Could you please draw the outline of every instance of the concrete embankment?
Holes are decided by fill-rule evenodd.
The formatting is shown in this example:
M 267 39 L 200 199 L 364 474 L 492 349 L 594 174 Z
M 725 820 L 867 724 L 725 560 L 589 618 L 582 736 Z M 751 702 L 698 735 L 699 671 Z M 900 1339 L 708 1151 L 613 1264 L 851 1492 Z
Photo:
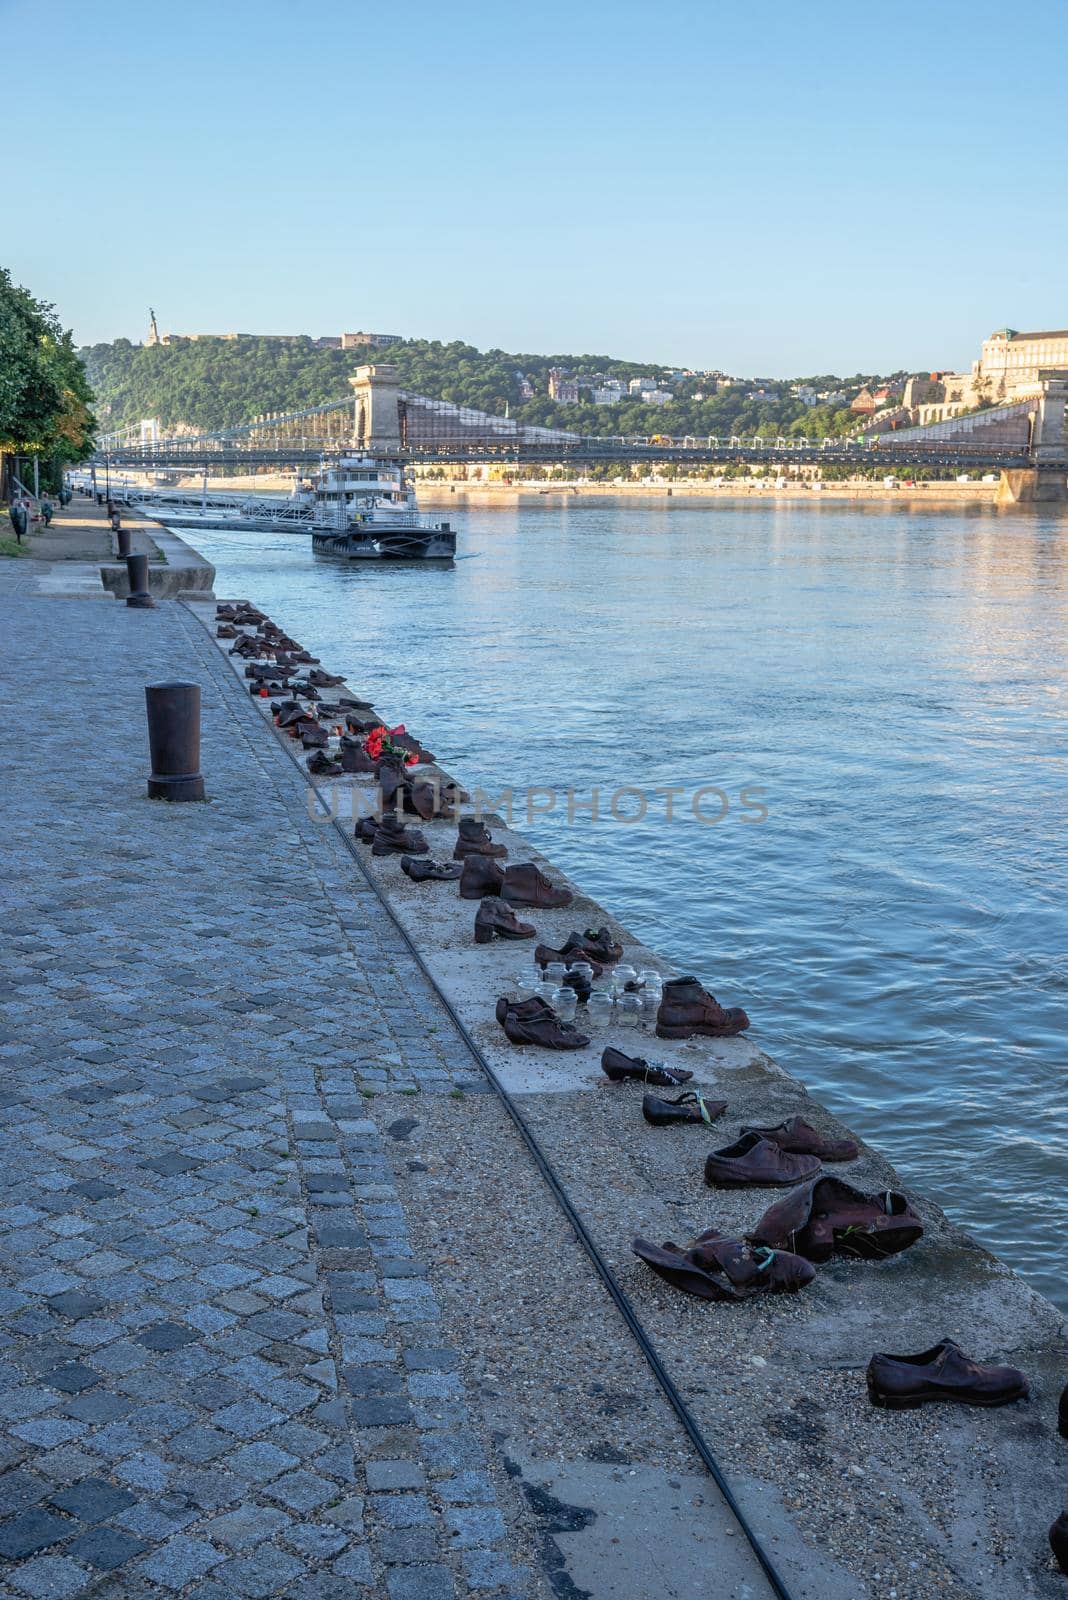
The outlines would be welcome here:
M 777 1196 L 772 1190 L 706 1191 L 700 1178 L 705 1153 L 731 1142 L 745 1123 L 771 1124 L 797 1112 L 825 1131 L 840 1132 L 831 1115 L 759 1047 L 759 1016 L 749 1038 L 672 1044 L 628 1031 L 597 1036 L 587 1049 L 561 1055 L 513 1048 L 493 1018 L 493 1005 L 530 952 L 525 944 L 474 946 L 472 903 L 460 901 L 452 884 L 412 885 L 394 858 L 376 859 L 360 846 L 355 870 L 375 885 L 435 983 L 524 1117 L 733 1483 L 796 1600 L 991 1600 L 1061 1593 L 1045 1545 L 1045 1527 L 1061 1509 L 1066 1447 L 1056 1434 L 1056 1401 L 1068 1373 L 1068 1343 L 1060 1313 L 920 1195 L 910 1195 L 926 1226 L 923 1240 L 904 1255 L 876 1265 L 835 1261 L 802 1296 L 735 1307 L 703 1304 L 670 1290 L 631 1256 L 634 1234 L 684 1243 L 710 1224 L 741 1236 Z M 478 1089 L 474 1065 L 462 1115 L 442 1100 L 426 1101 L 401 1126 L 408 1162 L 399 1186 L 441 1297 L 443 1315 L 487 1424 L 532 1507 L 553 1496 L 552 1542 L 576 1591 L 606 1596 L 705 1594 L 711 1564 L 731 1597 L 762 1594 L 760 1575 L 720 1565 L 738 1535 L 673 1424 L 608 1301 L 576 1266 L 576 1247 L 498 1099 Z M 890 1414 L 871 1408 L 863 1372 L 875 1350 L 920 1351 L 950 1336 L 979 1358 L 1022 1365 L 1032 1381 L 1030 1402 L 991 1413 L 945 1408 Z M 641 1089 L 608 1085 L 597 1064 L 604 1042 L 689 1067 L 700 1090 L 729 1104 L 716 1128 L 651 1129 L 640 1116 Z M 541 940 L 558 947 L 571 929 L 608 925 L 634 964 L 664 964 L 575 884 L 569 909 L 532 913 Z M 866 1191 L 904 1187 L 878 1152 L 865 1146 L 858 1161 L 837 1172 Z M 371 802 L 372 779 L 331 780 L 342 829 Z M 536 860 L 556 882 L 567 881 L 513 830 L 497 825 L 513 861 Z M 456 825 L 438 821 L 425 827 L 435 858 L 450 856 Z M 404 719 L 403 660 L 391 705 L 377 708 L 391 721 Z M 276 739 L 264 702 L 248 700 L 248 716 L 264 718 L 263 738 Z M 648 1582 L 612 1560 L 638 1558 L 644 1546 Z M 213 607 L 189 607 L 213 634 Z M 433 728 L 413 730 L 433 744 Z
M 67 507 L 58 510 L 50 527 L 34 533 L 27 543 L 29 554 L 41 565 L 37 578 L 42 590 L 55 597 L 124 598 L 130 592 L 126 565 L 116 557 L 117 541 L 101 508 L 80 496 Z M 131 535 L 131 553 L 149 555 L 148 587 L 155 599 L 211 594 L 216 569 L 172 530 L 123 506 L 119 507 L 122 525 Z

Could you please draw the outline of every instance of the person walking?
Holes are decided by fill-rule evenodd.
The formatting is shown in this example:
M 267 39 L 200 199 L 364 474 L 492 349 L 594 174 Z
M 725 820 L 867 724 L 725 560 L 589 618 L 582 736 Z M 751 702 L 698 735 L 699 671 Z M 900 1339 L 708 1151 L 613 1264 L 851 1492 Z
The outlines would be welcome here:
M 25 504 L 16 498 L 9 507 L 9 515 L 16 538 L 17 543 L 21 544 L 23 535 L 28 531 L 28 514 Z

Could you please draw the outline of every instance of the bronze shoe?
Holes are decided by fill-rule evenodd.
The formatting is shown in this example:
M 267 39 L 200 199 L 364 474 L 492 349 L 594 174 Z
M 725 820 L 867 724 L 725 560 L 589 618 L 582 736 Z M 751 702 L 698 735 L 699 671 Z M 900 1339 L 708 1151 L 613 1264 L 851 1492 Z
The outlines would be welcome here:
M 584 952 L 587 959 L 593 964 L 600 963 L 602 968 L 616 963 L 622 958 L 623 946 L 613 941 L 606 926 L 598 930 L 586 930 L 582 933 L 572 932 L 565 943 L 565 949 Z
M 775 1248 L 791 1248 L 815 1263 L 823 1262 L 835 1254 L 856 1258 L 880 1260 L 909 1248 L 924 1234 L 923 1224 L 903 1193 L 892 1191 L 868 1195 L 838 1178 L 825 1176 L 807 1182 L 768 1209 L 749 1236 L 755 1242 Z
M 534 954 L 534 962 L 543 967 L 552 962 L 561 962 L 568 968 L 582 964 L 588 965 L 591 969 L 593 978 L 603 974 L 603 966 L 586 953 L 581 947 L 576 948 L 566 945 L 563 949 L 557 950 L 540 943 L 536 948 Z
M 481 901 L 475 918 L 474 935 L 476 944 L 491 943 L 495 936 L 507 940 L 514 940 L 535 937 L 537 931 L 534 925 L 520 922 L 511 907 L 497 897 L 488 896 Z
M 665 1126 L 679 1124 L 703 1124 L 708 1126 L 727 1109 L 727 1101 L 706 1100 L 698 1091 L 688 1090 L 673 1100 L 667 1100 L 647 1094 L 643 1097 L 642 1110 L 645 1120 L 656 1126 Z
M 424 821 L 440 818 L 444 820 L 452 820 L 455 813 L 439 782 L 435 780 L 422 779 L 410 785 L 409 800 L 414 811 Z
M 642 1058 L 630 1058 L 620 1051 L 611 1047 L 606 1047 L 601 1057 L 601 1067 L 606 1076 L 613 1082 L 635 1081 L 658 1086 L 680 1086 L 693 1078 L 693 1072 L 686 1069 L 667 1066 L 663 1063 L 649 1062 Z
M 508 855 L 507 847 L 499 843 L 495 843 L 489 830 L 481 820 L 471 817 L 460 818 L 458 826 L 458 835 L 453 853 L 456 860 L 463 860 L 473 853 L 502 859 Z
M 742 1134 L 754 1133 L 778 1145 L 782 1150 L 798 1154 L 812 1155 L 824 1161 L 845 1162 L 855 1160 L 859 1154 L 859 1146 L 851 1139 L 836 1140 L 825 1137 L 798 1115 L 773 1128 L 755 1126 L 742 1128 Z
M 1063 1573 L 1068 1573 L 1068 1512 L 1064 1512 L 1056 1520 L 1049 1529 L 1048 1540 L 1058 1568 Z
M 770 1141 L 752 1133 L 741 1136 L 733 1145 L 712 1153 L 706 1158 L 704 1174 L 706 1184 L 716 1187 L 771 1186 L 792 1186 L 813 1178 L 821 1169 L 817 1158 L 787 1153 Z
M 504 879 L 504 870 L 494 858 L 481 855 L 472 855 L 463 860 L 459 891 L 460 897 L 468 899 L 481 899 L 488 895 L 500 895 Z
M 674 1287 L 702 1299 L 737 1303 L 762 1294 L 796 1293 L 813 1280 L 816 1274 L 811 1264 L 800 1257 L 786 1252 L 751 1246 L 710 1228 L 685 1249 L 669 1242 L 659 1247 L 639 1237 L 634 1240 L 632 1250 L 659 1276 Z
M 372 854 L 377 857 L 393 853 L 409 854 L 415 856 L 429 854 L 429 847 L 424 836 L 419 830 L 404 826 L 391 817 L 386 817 L 377 828 L 372 841 Z
M 322 749 L 316 749 L 306 762 L 308 772 L 317 776 L 339 776 L 343 770 L 340 763 L 332 758 Z
M 915 1355 L 876 1354 L 870 1360 L 866 1374 L 869 1397 L 873 1405 L 888 1409 L 912 1409 L 929 1402 L 948 1401 L 984 1407 L 996 1407 L 1028 1397 L 1029 1385 L 1023 1371 L 1007 1365 L 983 1366 L 965 1354 L 953 1340 L 945 1340 L 931 1349 Z
M 658 1038 L 688 1039 L 696 1034 L 711 1037 L 729 1037 L 745 1031 L 749 1026 L 749 1018 L 742 1008 L 723 1008 L 692 976 L 665 982 L 655 1030 Z
M 460 877 L 461 871 L 459 864 L 451 862 L 440 863 L 424 857 L 404 855 L 401 859 L 401 870 L 414 882 L 419 883 L 429 881 L 454 881 Z
M 367 755 L 362 742 L 348 735 L 341 735 L 341 759 L 342 769 L 345 773 L 370 775 L 374 770 L 374 764 Z
M 555 887 L 533 862 L 506 867 L 500 892 L 503 898 L 514 904 L 526 905 L 547 909 L 566 907 L 572 902 L 573 896 L 569 890 Z
M 591 1040 L 578 1032 L 574 1026 L 559 1019 L 553 1009 L 535 996 L 531 1001 L 516 1003 L 503 998 L 497 1002 L 496 1015 L 510 1042 L 517 1045 L 530 1044 L 554 1050 L 571 1050 L 585 1048 Z

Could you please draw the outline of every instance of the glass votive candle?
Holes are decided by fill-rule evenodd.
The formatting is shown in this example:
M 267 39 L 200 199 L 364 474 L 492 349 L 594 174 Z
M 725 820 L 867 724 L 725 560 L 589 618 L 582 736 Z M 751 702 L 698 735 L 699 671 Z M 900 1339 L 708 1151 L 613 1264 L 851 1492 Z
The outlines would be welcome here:
M 552 981 L 559 988 L 563 983 L 568 968 L 564 962 L 553 961 L 548 963 L 544 969 L 546 977 Z
M 521 1001 L 531 998 L 538 993 L 542 979 L 540 971 L 532 967 L 520 969 L 513 981 L 513 989 L 516 998 Z
M 579 979 L 580 987 L 587 988 L 592 986 L 593 980 L 593 968 L 587 962 L 574 962 L 568 970 Z
M 609 990 L 604 987 L 592 989 L 586 1005 L 587 1016 L 590 1026 L 596 1030 L 602 1030 L 610 1025 L 613 1013 L 613 999 Z
M 569 987 L 563 986 L 558 990 L 554 1003 L 554 1009 L 559 1020 L 563 1022 L 573 1022 L 576 1016 L 577 998 L 575 991 Z
M 642 1015 L 643 1007 L 641 996 L 637 993 L 622 993 L 618 998 L 616 1004 L 616 1021 L 618 1026 L 628 1028 L 638 1027 Z
M 560 987 L 547 977 L 539 984 L 537 992 L 538 996 L 555 1009 L 561 991 Z
M 621 964 L 614 967 L 612 971 L 612 986 L 616 995 L 624 994 L 627 984 L 636 982 L 637 974 L 635 968 L 630 965 Z

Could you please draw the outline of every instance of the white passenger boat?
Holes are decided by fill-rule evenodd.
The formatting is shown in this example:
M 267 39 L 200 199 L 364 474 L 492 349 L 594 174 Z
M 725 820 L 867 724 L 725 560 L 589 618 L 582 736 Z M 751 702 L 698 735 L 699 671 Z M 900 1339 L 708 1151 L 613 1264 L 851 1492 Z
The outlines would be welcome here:
M 327 467 L 313 483 L 313 549 L 320 554 L 352 559 L 453 560 L 457 537 L 448 523 L 418 513 L 414 491 L 402 465 L 355 455 Z
M 310 482 L 299 483 L 290 495 L 209 490 L 206 481 L 202 490 L 161 490 L 152 486 L 125 491 L 130 504 L 148 516 L 177 528 L 213 527 L 236 531 L 267 531 L 286 529 L 311 535 L 313 550 L 324 555 L 353 559 L 431 560 L 450 561 L 455 556 L 456 536 L 449 524 L 418 513 L 414 490 L 402 465 L 356 454 L 327 464 Z

